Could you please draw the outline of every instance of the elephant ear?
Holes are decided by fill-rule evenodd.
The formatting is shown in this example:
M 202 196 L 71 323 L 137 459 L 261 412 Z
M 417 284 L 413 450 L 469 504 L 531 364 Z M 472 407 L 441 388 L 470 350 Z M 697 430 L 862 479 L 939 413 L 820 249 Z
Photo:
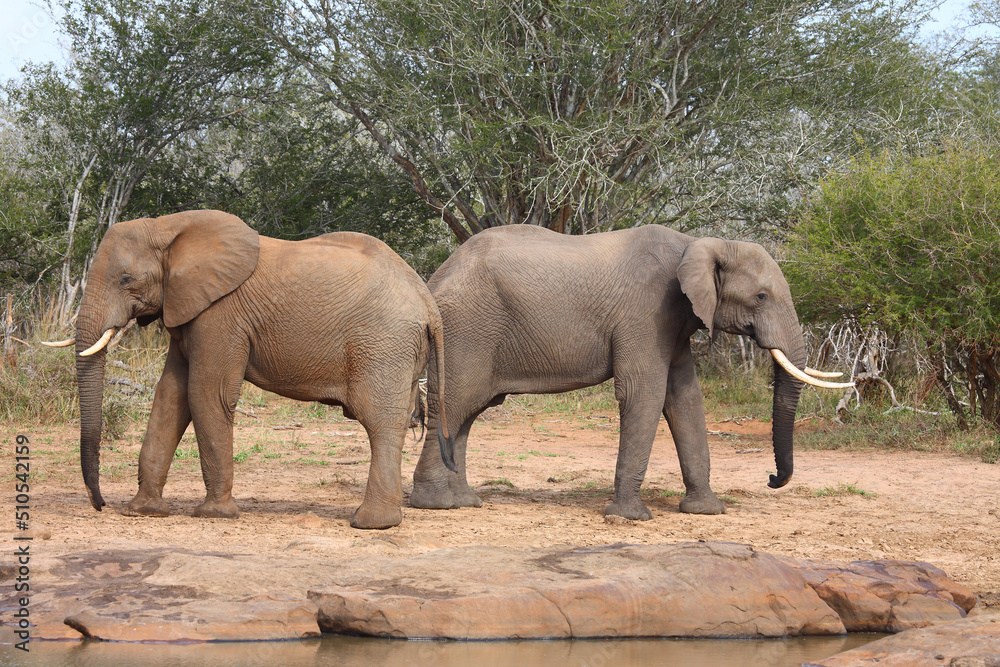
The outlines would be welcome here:
M 678 277 L 682 291 L 691 301 L 694 313 L 707 327 L 710 337 L 714 335 L 714 319 L 717 306 L 719 283 L 725 245 L 725 240 L 714 238 L 701 238 L 688 245 L 683 254 L 678 270 Z
M 236 216 L 216 211 L 192 211 L 160 218 L 175 227 L 176 235 L 166 251 L 164 274 L 163 323 L 169 327 L 179 326 L 191 320 L 216 301 L 239 287 L 255 270 L 259 253 L 259 235 Z

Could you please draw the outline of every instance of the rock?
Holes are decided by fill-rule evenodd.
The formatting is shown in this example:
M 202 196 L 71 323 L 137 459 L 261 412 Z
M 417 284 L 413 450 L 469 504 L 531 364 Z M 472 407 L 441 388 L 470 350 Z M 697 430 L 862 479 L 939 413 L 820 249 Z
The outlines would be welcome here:
M 320 633 L 316 623 L 316 606 L 309 601 L 298 599 L 280 599 L 266 594 L 240 600 L 201 600 L 173 603 L 169 614 L 143 610 L 136 611 L 108 609 L 103 613 L 86 611 L 67 617 L 64 622 L 87 638 L 128 642 L 161 641 L 174 642 L 248 640 L 277 640 L 295 638 L 318 637 Z
M 908 630 L 812 664 L 824 667 L 845 667 L 866 664 L 876 664 L 880 667 L 898 667 L 916 665 L 944 665 L 952 667 L 1000 667 L 1000 616 L 982 616 L 956 621 L 936 624 L 928 627 Z
M 314 635 L 319 629 L 380 636 L 480 638 L 678 636 L 775 636 L 844 633 L 844 628 L 889 631 L 960 617 L 977 602 L 966 589 L 949 581 L 940 570 L 928 564 L 887 561 L 844 563 L 775 557 L 744 545 L 711 542 L 593 547 L 502 548 L 485 546 L 438 549 L 406 558 L 399 557 L 435 547 L 432 536 L 397 531 L 378 534 L 349 551 L 350 540 L 307 535 L 291 544 L 277 559 L 270 555 L 202 551 L 168 546 L 150 549 L 110 549 L 31 557 L 33 639 L 55 639 L 88 636 L 125 641 L 174 641 L 288 639 Z M 0 561 L 0 618 L 8 621 L 17 603 L 12 580 L 17 568 Z M 358 555 L 342 561 L 345 551 Z
M 913 628 L 924 627 L 936 622 L 962 619 L 976 604 L 976 596 L 965 587 L 950 581 L 942 570 L 928 563 L 885 560 L 857 561 L 846 564 L 820 560 L 782 558 L 784 562 L 797 569 L 823 600 L 837 612 L 849 632 L 885 632 L 894 633 Z
M 319 607 L 319 623 L 323 631 L 386 637 L 478 639 L 620 637 L 776 637 L 802 634 L 827 635 L 845 632 L 841 621 L 795 570 L 772 556 L 743 545 L 723 543 L 688 543 L 659 545 L 620 545 L 592 548 L 515 549 L 485 546 L 438 550 L 404 560 L 373 563 L 366 573 L 338 578 L 336 585 L 310 589 L 309 596 Z
M 121 641 L 185 641 L 294 639 L 319 635 L 315 605 L 303 597 L 309 581 L 325 570 L 327 576 L 338 568 L 314 559 L 285 558 L 280 564 L 248 554 L 195 552 L 177 548 L 91 551 L 38 560 L 32 571 L 31 619 L 33 639 L 60 639 L 90 637 Z M 15 602 L 12 586 L 0 587 L 0 613 L 6 621 Z

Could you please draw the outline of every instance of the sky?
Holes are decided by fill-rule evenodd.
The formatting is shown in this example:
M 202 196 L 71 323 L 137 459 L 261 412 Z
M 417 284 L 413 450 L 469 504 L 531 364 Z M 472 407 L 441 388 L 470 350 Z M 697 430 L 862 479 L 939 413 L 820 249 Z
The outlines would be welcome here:
M 0 82 L 19 76 L 19 69 L 28 61 L 41 62 L 53 61 L 59 63 L 64 63 L 65 59 L 60 48 L 56 22 L 50 14 L 45 0 L 0 0 Z
M 39 63 L 51 61 L 61 64 L 65 62 L 55 19 L 50 14 L 46 0 L 0 0 L 0 83 L 18 76 L 20 68 L 28 61 Z M 967 6 L 969 0 L 945 0 L 932 15 L 932 21 L 924 30 L 925 36 L 954 26 L 955 16 Z

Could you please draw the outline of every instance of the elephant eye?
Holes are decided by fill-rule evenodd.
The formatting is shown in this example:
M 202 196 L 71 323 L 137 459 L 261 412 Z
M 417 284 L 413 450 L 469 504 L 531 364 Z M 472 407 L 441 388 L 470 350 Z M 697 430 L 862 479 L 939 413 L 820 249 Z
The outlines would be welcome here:
M 757 294 L 755 298 L 757 303 L 759 304 L 763 304 L 767 299 L 767 294 L 762 292 L 762 293 Z
M 120 285 L 123 287 L 127 286 L 133 281 L 133 277 L 128 274 L 123 274 L 120 279 Z

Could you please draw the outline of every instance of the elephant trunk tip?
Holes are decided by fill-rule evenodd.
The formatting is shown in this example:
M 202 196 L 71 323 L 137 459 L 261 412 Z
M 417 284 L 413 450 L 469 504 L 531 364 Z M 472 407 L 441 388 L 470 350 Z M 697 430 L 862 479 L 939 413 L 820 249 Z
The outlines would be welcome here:
M 793 474 L 789 471 L 787 474 L 769 475 L 768 487 L 775 489 L 781 488 L 788 484 Z
M 87 486 L 88 495 L 92 505 L 98 512 L 102 511 L 102 507 L 106 505 L 106 501 L 104 501 L 97 483 L 90 484 L 88 481 Z
M 446 466 L 451 472 L 458 473 L 458 469 L 454 457 L 454 440 L 449 434 L 446 438 L 439 424 L 437 432 L 442 460 Z

